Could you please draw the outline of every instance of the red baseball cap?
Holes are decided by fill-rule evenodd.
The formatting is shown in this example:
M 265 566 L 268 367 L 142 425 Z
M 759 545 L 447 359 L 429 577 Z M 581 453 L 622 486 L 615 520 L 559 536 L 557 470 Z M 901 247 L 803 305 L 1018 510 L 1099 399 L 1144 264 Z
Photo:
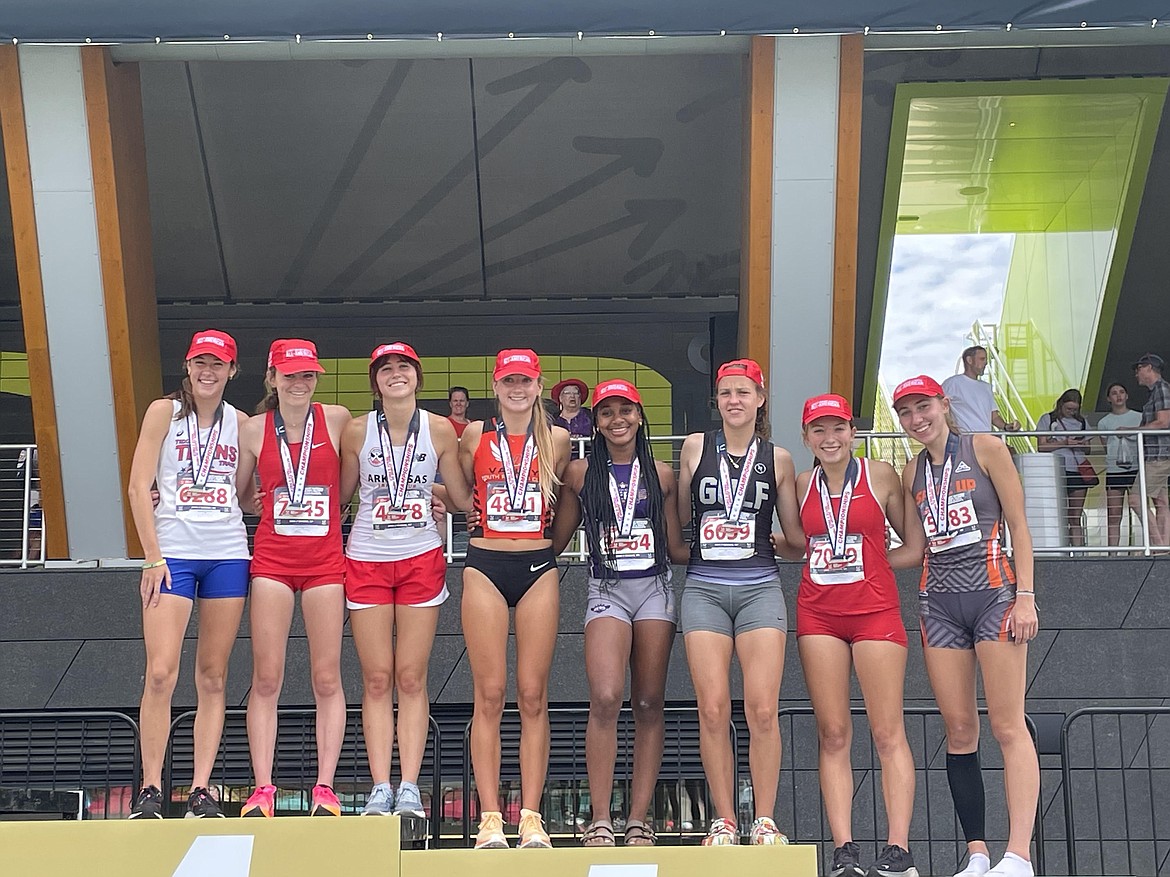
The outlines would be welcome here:
M 493 380 L 498 380 L 505 376 L 516 374 L 536 379 L 541 376 L 539 357 L 532 349 L 506 349 L 500 351 L 497 355 L 495 367 L 493 373 Z
M 616 397 L 636 403 L 640 405 L 642 401 L 638 390 L 628 381 L 621 379 L 613 379 L 598 383 L 593 393 L 593 407 L 600 405 L 604 400 Z
M 920 375 L 906 380 L 897 385 L 892 394 L 892 402 L 895 403 L 904 397 L 912 395 L 935 396 L 941 397 L 946 395 L 940 384 L 931 377 L 924 375 Z
M 802 416 L 802 425 L 807 425 L 820 417 L 834 417 L 849 421 L 853 420 L 853 416 L 849 402 L 841 396 L 836 394 L 822 394 L 808 399 L 804 404 Z
M 372 364 L 380 358 L 391 354 L 395 354 L 414 361 L 421 364 L 420 358 L 411 346 L 403 342 L 393 342 L 378 346 L 371 354 L 370 360 Z
M 322 372 L 326 370 L 319 364 L 317 350 L 313 342 L 303 339 L 281 339 L 274 343 L 270 351 L 270 357 L 274 368 L 282 374 L 286 375 L 306 371 Z
M 745 376 L 761 387 L 765 386 L 762 370 L 758 363 L 750 359 L 738 359 L 726 363 L 720 366 L 717 373 L 716 383 L 728 376 Z
M 237 358 L 237 346 L 235 340 L 227 333 L 212 329 L 197 332 L 193 337 L 185 358 L 189 360 L 204 354 L 212 355 L 226 362 L 235 362 Z
M 285 339 L 275 339 L 271 344 L 268 352 L 266 368 L 273 368 L 273 358 L 275 353 L 284 340 Z

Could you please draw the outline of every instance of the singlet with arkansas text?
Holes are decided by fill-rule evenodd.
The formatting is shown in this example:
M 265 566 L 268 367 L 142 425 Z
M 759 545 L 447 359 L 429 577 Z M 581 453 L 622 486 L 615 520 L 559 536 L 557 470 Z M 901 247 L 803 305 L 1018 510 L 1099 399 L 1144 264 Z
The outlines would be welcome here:
M 411 461 L 405 461 L 406 445 L 391 446 L 389 436 L 381 433 L 377 411 L 366 415 L 366 433 L 364 443 L 359 453 L 359 506 L 347 541 L 346 556 L 358 561 L 400 561 L 423 554 L 443 544 L 432 511 L 432 491 L 437 468 L 437 455 L 431 439 L 430 414 L 416 408 L 416 420 L 408 431 L 406 444 L 411 446 Z
M 913 484 L 913 495 L 927 538 L 920 590 L 924 592 L 969 592 L 990 589 L 1014 584 L 1014 573 L 1001 547 L 1002 513 L 999 499 L 991 480 L 978 463 L 971 434 L 952 435 L 947 441 L 946 456 L 942 465 L 933 464 L 925 448 L 918 456 Z
M 655 566 L 655 545 L 658 535 L 648 517 L 648 493 L 639 460 L 634 463 L 612 464 L 608 495 L 614 507 L 614 519 L 617 524 L 608 534 L 608 543 L 612 549 L 612 558 L 590 554 L 590 576 L 596 579 L 639 578 L 662 575 L 669 570 L 669 565 Z M 585 526 L 601 530 L 602 526 L 583 504 Z M 600 532 L 600 542 L 603 547 L 607 544 L 607 533 Z M 637 485 L 633 484 L 637 464 Z M 635 489 L 634 496 L 630 494 L 631 489 Z
M 775 512 L 776 480 L 773 443 L 755 439 L 741 458 L 733 459 L 721 452 L 722 430 L 705 433 L 701 456 L 692 478 L 691 487 L 693 539 L 687 575 L 697 580 L 717 584 L 760 584 L 776 580 L 778 573 L 770 534 Z
M 302 457 L 304 442 L 287 445 L 287 456 L 280 450 L 284 442 L 277 437 L 275 411 L 266 411 L 262 446 L 257 465 L 263 496 L 260 520 L 255 534 L 252 567 L 254 575 L 269 571 L 297 575 L 328 575 L 345 570 L 341 539 L 339 493 L 339 458 L 330 438 L 322 405 L 313 403 L 312 435 L 306 423 L 305 439 L 310 443 L 307 455 Z
M 807 555 L 797 597 L 797 609 L 832 615 L 858 615 L 898 608 L 899 599 L 895 578 L 886 552 L 887 520 L 883 507 L 874 495 L 870 482 L 869 461 L 862 458 L 850 466 L 850 482 L 841 495 L 827 494 L 822 471 L 819 466 L 814 469 L 800 507 L 801 522 L 806 538 Z M 848 493 L 846 520 L 841 521 L 841 507 Z
M 182 404 L 173 399 L 173 413 L 159 455 L 156 477 L 159 501 L 154 511 L 157 537 L 162 556 L 170 559 L 213 560 L 245 559 L 249 557 L 246 531 L 236 493 L 236 481 L 238 458 L 238 413 L 231 404 L 223 403 L 211 427 L 199 429 L 195 413 L 176 420 Z
M 539 462 L 535 439 L 533 435 L 506 435 L 506 445 L 502 449 L 498 443 L 497 419 L 493 418 L 490 422 L 485 422 L 480 441 L 474 452 L 474 506 L 481 523 L 470 531 L 470 537 L 517 539 L 546 539 L 548 535 L 552 511 L 544 501 L 539 482 Z M 525 457 L 529 464 L 524 467 Z

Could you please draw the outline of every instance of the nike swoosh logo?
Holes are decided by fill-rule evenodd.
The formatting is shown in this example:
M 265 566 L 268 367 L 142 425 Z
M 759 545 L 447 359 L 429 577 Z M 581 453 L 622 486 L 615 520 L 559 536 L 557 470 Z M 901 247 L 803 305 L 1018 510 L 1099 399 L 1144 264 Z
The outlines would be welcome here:
M 536 572 L 550 565 L 548 561 L 539 565 L 530 565 L 530 572 Z
M 316 449 L 322 447 L 326 444 L 328 444 L 326 442 L 322 442 L 320 443 L 315 443 L 311 445 L 311 449 Z

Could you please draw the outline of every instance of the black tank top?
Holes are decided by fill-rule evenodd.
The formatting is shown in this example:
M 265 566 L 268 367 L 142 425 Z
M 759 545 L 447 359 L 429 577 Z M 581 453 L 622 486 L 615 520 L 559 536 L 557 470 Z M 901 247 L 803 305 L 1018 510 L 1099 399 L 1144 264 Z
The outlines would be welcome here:
M 709 574 L 720 569 L 731 571 L 766 570 L 774 576 L 776 572 L 775 556 L 770 536 L 775 513 L 776 477 L 774 466 L 774 446 L 771 441 L 759 440 L 757 446 L 757 454 L 748 478 L 740 518 L 741 522 L 751 521 L 754 525 L 754 539 L 751 544 L 753 554 L 735 559 L 720 559 L 705 555 L 703 547 L 720 539 L 715 521 L 728 517 L 724 499 L 716 443 L 719 430 L 705 433 L 702 453 L 691 482 L 692 518 L 694 531 L 690 560 L 690 571 L 700 570 Z M 738 486 L 746 456 L 737 460 L 729 459 L 728 471 L 733 492 Z

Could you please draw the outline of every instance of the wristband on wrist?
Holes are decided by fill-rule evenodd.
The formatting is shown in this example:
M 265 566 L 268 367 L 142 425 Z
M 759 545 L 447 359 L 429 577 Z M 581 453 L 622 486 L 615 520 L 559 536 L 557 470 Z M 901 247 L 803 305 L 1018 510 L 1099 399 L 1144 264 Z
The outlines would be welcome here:
M 1036 592 L 1033 590 L 1017 590 L 1016 593 L 1017 596 L 1024 595 L 1029 595 L 1034 597 Z
M 156 568 L 167 565 L 167 560 L 164 558 L 154 562 L 144 562 L 141 568 L 144 570 Z

